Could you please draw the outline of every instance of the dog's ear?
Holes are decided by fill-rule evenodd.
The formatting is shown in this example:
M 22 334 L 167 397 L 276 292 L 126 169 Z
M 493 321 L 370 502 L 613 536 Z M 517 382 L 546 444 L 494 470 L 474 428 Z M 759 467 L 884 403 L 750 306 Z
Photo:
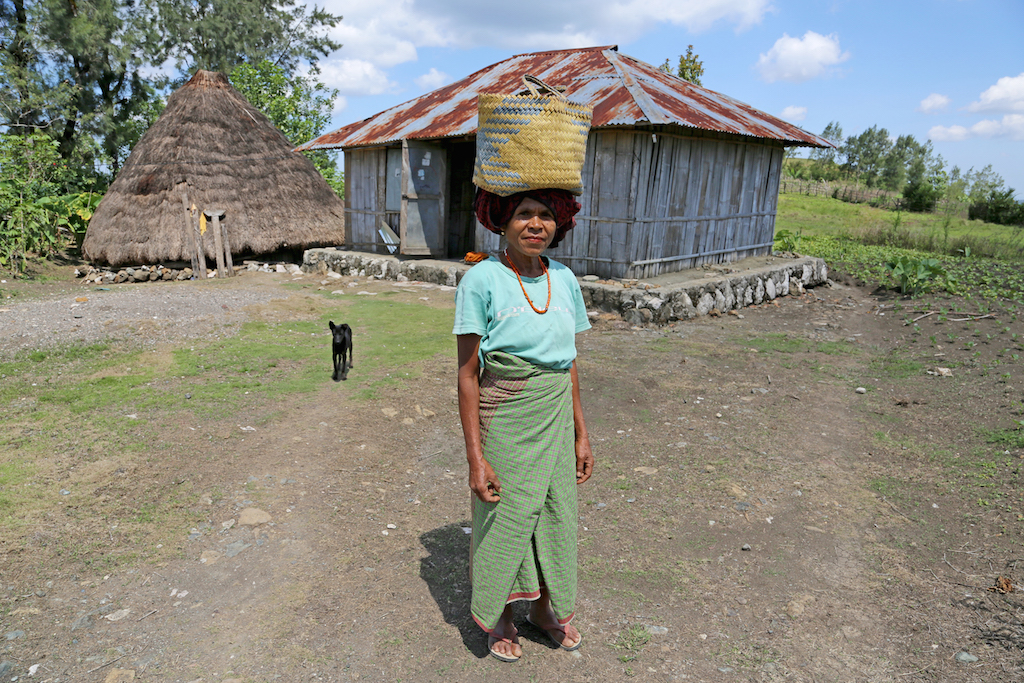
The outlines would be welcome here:
M 329 326 L 332 331 L 335 329 L 335 324 L 332 322 L 334 321 L 329 321 Z

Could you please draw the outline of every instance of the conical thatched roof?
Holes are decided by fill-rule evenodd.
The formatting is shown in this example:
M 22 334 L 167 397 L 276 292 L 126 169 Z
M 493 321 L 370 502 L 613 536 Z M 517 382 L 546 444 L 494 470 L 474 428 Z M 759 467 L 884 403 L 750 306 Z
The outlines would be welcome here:
M 135 147 L 91 219 L 82 249 L 86 259 L 113 265 L 189 261 L 182 195 L 200 210 L 223 209 L 232 253 L 266 254 L 284 247 L 293 248 L 341 244 L 344 240 L 344 205 L 307 158 L 301 155 L 262 113 L 249 104 L 222 73 L 198 71 L 191 80 L 170 96 L 166 109 Z M 208 258 L 216 257 L 209 230 L 204 241 Z

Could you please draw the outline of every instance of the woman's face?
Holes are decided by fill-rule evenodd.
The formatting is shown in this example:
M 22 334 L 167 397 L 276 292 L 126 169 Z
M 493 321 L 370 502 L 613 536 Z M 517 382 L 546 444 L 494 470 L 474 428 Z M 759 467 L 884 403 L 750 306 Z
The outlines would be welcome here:
M 552 211 L 545 204 L 530 198 L 526 198 L 519 204 L 505 229 L 505 235 L 509 248 L 527 257 L 539 257 L 548 247 L 553 240 L 557 229 L 556 220 Z

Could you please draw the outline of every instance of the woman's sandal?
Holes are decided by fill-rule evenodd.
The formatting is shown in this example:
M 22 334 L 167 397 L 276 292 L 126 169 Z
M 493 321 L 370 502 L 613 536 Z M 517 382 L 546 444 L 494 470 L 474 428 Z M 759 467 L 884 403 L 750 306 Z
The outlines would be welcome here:
M 493 645 L 498 642 L 507 642 L 512 644 L 512 639 L 508 638 L 499 638 L 492 635 L 488 634 L 488 648 L 490 655 L 501 661 L 510 663 L 518 661 L 521 657 L 520 656 L 508 655 L 498 652 L 493 649 Z
M 533 622 L 529 615 L 527 615 L 527 621 L 535 628 L 544 632 L 560 649 L 568 651 L 576 651 L 581 647 L 583 640 L 582 634 L 580 634 L 580 639 L 575 645 L 569 646 L 563 645 L 552 633 L 552 631 L 558 632 L 565 635 L 565 631 L 564 627 L 546 629 Z

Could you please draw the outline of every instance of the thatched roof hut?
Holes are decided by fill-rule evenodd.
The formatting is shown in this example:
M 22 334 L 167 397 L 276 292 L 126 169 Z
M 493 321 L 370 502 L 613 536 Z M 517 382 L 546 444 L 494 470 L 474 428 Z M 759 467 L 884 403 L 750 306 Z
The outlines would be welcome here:
M 139 141 L 91 219 L 82 249 L 87 260 L 114 265 L 190 261 L 183 201 L 202 212 L 215 208 L 223 211 L 232 254 L 267 254 L 283 248 L 297 249 L 344 243 L 344 205 L 309 160 L 297 151 L 267 117 L 247 102 L 222 73 L 199 71 L 187 83 L 170 96 L 165 111 Z M 208 230 L 203 244 L 207 258 L 215 258 L 214 242 Z

